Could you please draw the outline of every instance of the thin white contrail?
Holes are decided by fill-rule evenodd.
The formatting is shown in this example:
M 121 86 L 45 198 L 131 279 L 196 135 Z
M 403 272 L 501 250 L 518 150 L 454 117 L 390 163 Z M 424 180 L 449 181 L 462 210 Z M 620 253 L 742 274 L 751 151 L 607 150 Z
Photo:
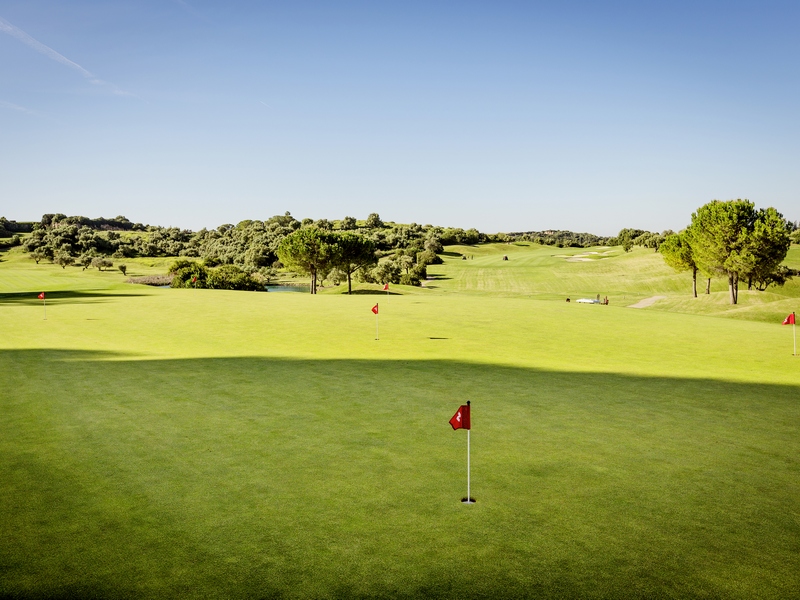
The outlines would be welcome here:
M 268 108 L 272 108 L 268 104 L 260 100 L 258 101 L 263 105 Z
M 0 17 L 0 31 L 9 34 L 40 53 L 78 72 L 82 75 L 91 83 L 97 85 L 110 87 L 113 94 L 123 96 L 128 96 L 132 94 L 118 88 L 114 85 L 95 77 L 92 73 L 80 65 L 62 55 L 56 51 L 35 39 L 17 27 Z
M 16 38 L 35 50 L 48 57 L 79 72 L 93 83 L 103 83 L 97 80 L 93 74 L 78 64 L 70 60 L 54 50 L 38 41 L 17 27 L 11 24 L 0 17 L 0 30 Z

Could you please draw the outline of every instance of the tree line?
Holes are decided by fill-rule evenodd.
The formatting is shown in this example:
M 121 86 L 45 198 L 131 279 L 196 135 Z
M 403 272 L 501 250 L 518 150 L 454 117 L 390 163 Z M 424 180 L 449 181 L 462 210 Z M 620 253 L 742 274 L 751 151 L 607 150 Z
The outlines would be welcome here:
M 352 216 L 337 221 L 304 219 L 300 222 L 288 212 L 265 220 L 249 220 L 194 232 L 188 230 L 134 224 L 124 217 L 91 219 L 49 213 L 30 228 L 31 234 L 19 243 L 36 263 L 45 260 L 62 266 L 107 267 L 109 258 L 176 256 L 195 260 L 197 272 L 187 276 L 186 264 L 176 265 L 174 283 L 178 286 L 188 285 L 186 277 L 194 277 L 193 287 L 221 286 L 228 290 L 235 280 L 238 289 L 250 289 L 243 281 L 248 277 L 259 284 L 275 276 L 277 270 L 285 266 L 312 276 L 312 291 L 327 278 L 336 283 L 346 280 L 351 291 L 354 276 L 360 281 L 417 285 L 425 278 L 427 265 L 441 261 L 435 252 L 441 252 L 443 243 L 476 243 L 489 241 L 490 237 L 473 230 L 435 227 L 431 225 L 384 223 L 376 212 L 360 223 Z M 320 247 L 321 255 L 310 261 L 302 257 L 300 240 L 314 240 Z M 226 274 L 224 283 L 211 275 L 211 270 L 222 268 L 217 272 Z M 278 250 L 286 239 L 281 260 Z
M 557 247 L 588 247 L 602 245 L 617 245 L 609 243 L 612 238 L 600 236 L 589 233 L 578 233 L 567 230 L 546 230 L 542 231 L 517 232 L 502 234 L 497 234 L 498 239 L 495 241 L 506 241 L 510 242 L 525 241 L 545 245 L 549 245 Z
M 739 281 L 746 281 L 749 289 L 765 290 L 769 285 L 782 285 L 792 277 L 792 272 L 781 264 L 785 258 L 792 240 L 800 241 L 798 237 L 797 224 L 787 220 L 775 208 L 757 209 L 750 200 L 737 199 L 728 201 L 715 200 L 699 208 L 691 217 L 691 224 L 680 232 L 666 236 L 659 250 L 668 264 L 678 271 L 692 271 L 692 294 L 697 298 L 697 273 L 703 273 L 707 279 L 706 293 L 710 292 L 710 281 L 714 276 L 727 279 L 731 304 L 737 304 Z
M 669 230 L 660 233 L 626 227 L 613 237 L 559 230 L 485 234 L 477 230 L 384 222 L 376 212 L 363 221 L 347 216 L 339 220 L 298 220 L 288 212 L 262 220 L 249 220 L 198 231 L 133 223 L 123 216 L 93 219 L 56 213 L 45 214 L 38 223 L 18 223 L 0 217 L 0 237 L 12 238 L 6 245 L 20 245 L 37 263 L 45 259 L 61 266 L 107 267 L 109 258 L 122 259 L 136 257 L 179 257 L 193 260 L 207 270 L 226 266 L 226 281 L 243 281 L 241 274 L 257 282 L 268 282 L 284 266 L 309 275 L 312 280 L 312 292 L 327 279 L 334 283 L 347 282 L 350 291 L 353 281 L 418 285 L 426 278 L 428 265 L 442 261 L 437 255 L 445 245 L 524 241 L 559 247 L 621 246 L 626 252 L 637 246 L 661 250 L 670 265 L 680 269 L 694 269 L 694 288 L 698 269 L 710 277 L 725 271 L 705 255 L 698 237 L 690 244 L 689 228 L 679 234 Z M 747 279 L 748 286 L 762 289 L 773 283 L 780 285 L 790 273 L 771 264 L 754 246 L 766 242 L 752 233 L 747 256 L 754 266 L 736 268 L 736 281 Z M 784 221 L 785 229 L 795 241 L 800 242 L 800 223 Z M 216 281 L 209 273 L 196 275 L 194 286 Z M 187 279 L 175 278 L 176 285 L 187 285 Z
M 6 219 L 5 217 L 0 217 L 0 238 L 12 238 L 11 243 L 3 244 L 12 246 L 19 245 L 21 238 L 21 234 L 33 232 L 34 223 L 25 222 L 19 223 L 15 221 Z
M 427 265 L 443 262 L 436 252 L 443 252 L 443 246 L 436 235 L 430 235 L 419 243 L 410 244 L 405 248 L 397 248 L 380 261 L 376 243 L 370 238 L 355 232 L 346 231 L 342 232 L 327 231 L 314 226 L 300 229 L 282 239 L 277 252 L 280 260 L 287 267 L 309 275 L 311 279 L 311 294 L 316 293 L 317 281 L 330 277 L 335 282 L 347 280 L 348 293 L 352 293 L 352 278 L 356 274 L 359 281 L 375 283 L 398 283 L 406 285 L 418 285 L 427 277 Z
M 656 252 L 667 236 L 673 234 L 672 229 L 660 233 L 634 228 L 622 228 L 616 236 L 600 236 L 589 233 L 578 233 L 567 230 L 557 230 L 535 231 L 519 233 L 499 234 L 495 235 L 498 241 L 525 241 L 558 247 L 565 247 L 620 246 L 626 252 L 630 252 L 634 246 L 649 248 Z

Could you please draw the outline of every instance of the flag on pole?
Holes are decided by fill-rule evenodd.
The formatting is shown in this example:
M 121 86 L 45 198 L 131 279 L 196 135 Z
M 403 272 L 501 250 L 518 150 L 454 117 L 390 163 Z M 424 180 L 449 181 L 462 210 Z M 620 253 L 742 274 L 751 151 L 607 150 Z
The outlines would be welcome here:
M 469 430 L 471 425 L 470 420 L 470 407 L 468 403 L 467 405 L 461 405 L 453 417 L 449 421 L 454 430 L 463 429 Z
M 375 340 L 379 340 L 378 320 L 378 316 L 379 312 L 378 303 L 377 303 L 372 307 L 371 311 L 375 314 L 376 318 L 376 335 Z
M 197 276 L 193 276 L 192 279 L 192 283 L 196 283 L 197 279 Z
M 796 330 L 796 320 L 795 313 L 793 312 L 787 316 L 784 320 L 782 324 L 785 325 L 792 325 L 793 337 L 793 356 L 797 356 Z
M 45 292 L 41 292 L 37 297 L 43 301 L 44 319 L 45 320 L 47 320 L 46 313 L 46 305 Z
M 383 287 L 383 291 L 388 291 L 389 289 L 389 285 L 387 282 Z
M 470 468 L 470 435 L 471 431 L 470 408 L 469 400 L 466 405 L 461 405 L 449 422 L 454 430 L 463 429 L 467 430 L 467 496 L 460 501 L 465 504 L 474 504 L 475 502 L 471 495 Z

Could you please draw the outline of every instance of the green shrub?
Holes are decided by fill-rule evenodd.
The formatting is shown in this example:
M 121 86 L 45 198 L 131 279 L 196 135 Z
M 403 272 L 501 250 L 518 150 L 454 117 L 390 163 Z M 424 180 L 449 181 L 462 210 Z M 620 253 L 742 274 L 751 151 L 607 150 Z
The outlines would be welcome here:
M 365 280 L 377 283 L 400 283 L 401 275 L 401 266 L 394 259 L 388 259 L 380 262 L 377 267 L 371 270 L 367 277 L 365 273 Z
M 170 272 L 173 276 L 170 286 L 174 288 L 205 288 L 210 287 L 207 283 L 209 274 L 209 270 L 201 264 L 197 262 L 180 259 L 171 265 Z
M 171 264 L 168 270 L 169 273 L 175 274 L 184 269 L 193 268 L 199 263 L 192 261 L 185 259 L 178 259 Z
M 442 258 L 435 253 L 429 250 L 425 250 L 427 251 L 417 253 L 416 260 L 417 264 L 427 265 L 436 264 L 443 264 Z
M 66 266 L 70 266 L 74 264 L 74 259 L 69 253 L 64 251 L 60 251 L 53 260 L 54 263 L 61 266 L 63 270 Z
M 100 257 L 96 257 L 91 259 L 90 266 L 98 268 L 101 272 L 105 268 L 113 267 L 113 262 L 108 259 Z
M 403 285 L 419 286 L 421 282 L 419 278 L 413 273 L 409 273 L 407 274 L 403 274 L 401 275 L 399 283 Z
M 247 291 L 264 291 L 264 285 L 251 277 L 249 273 L 234 265 L 223 265 L 215 269 L 210 270 L 208 274 L 207 287 L 214 289 L 240 290 Z

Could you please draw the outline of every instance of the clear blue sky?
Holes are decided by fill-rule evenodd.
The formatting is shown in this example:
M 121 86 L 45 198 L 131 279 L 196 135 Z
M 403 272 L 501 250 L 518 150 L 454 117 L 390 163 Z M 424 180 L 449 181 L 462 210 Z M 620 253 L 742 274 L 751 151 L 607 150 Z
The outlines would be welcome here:
M 363 218 L 376 211 L 386 220 L 477 228 L 484 232 L 557 229 L 613 234 L 621 228 L 681 229 L 697 207 L 712 199 L 750 198 L 759 206 L 774 206 L 792 220 L 800 219 L 800 2 L 675 1 L 663 2 L 364 1 L 214 2 L 206 0 L 5 0 L 0 3 L 0 216 L 31 221 L 48 212 L 110 217 L 122 214 L 135 221 L 196 229 L 290 212 L 298 218 Z

